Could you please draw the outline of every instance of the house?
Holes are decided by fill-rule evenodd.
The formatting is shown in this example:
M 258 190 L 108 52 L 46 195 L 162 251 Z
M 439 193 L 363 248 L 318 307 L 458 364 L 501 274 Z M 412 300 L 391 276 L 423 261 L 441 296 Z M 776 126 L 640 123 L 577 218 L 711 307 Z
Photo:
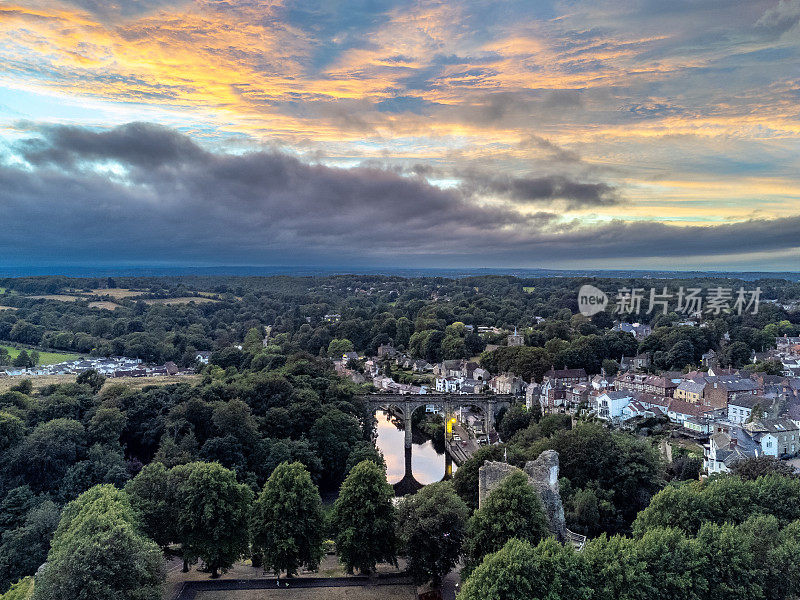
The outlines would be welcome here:
M 483 381 L 477 380 L 470 378 L 462 380 L 460 392 L 462 394 L 479 394 L 483 392 L 487 384 Z
M 652 329 L 648 324 L 634 323 L 626 323 L 622 322 L 615 325 L 612 330 L 622 332 L 629 333 L 639 340 L 646 338 L 652 333 Z
M 473 361 L 468 361 L 464 363 L 463 370 L 464 376 L 465 378 L 476 379 L 474 372 L 480 368 L 478 363 Z
M 796 455 L 800 449 L 800 428 L 796 422 L 786 418 L 764 419 L 755 420 L 742 426 L 742 429 L 749 433 L 760 446 L 763 454 L 777 458 Z
M 742 394 L 744 395 L 735 394 L 728 403 L 727 414 L 727 418 L 730 423 L 737 424 L 744 424 L 750 420 L 755 407 L 760 405 L 762 409 L 771 404 L 771 402 L 759 396 L 755 396 L 751 394 Z
M 697 380 L 686 379 L 681 382 L 674 391 L 674 397 L 678 399 L 696 404 L 700 403 L 703 397 L 703 392 L 707 384 L 704 380 L 695 381 Z
M 424 360 L 420 359 L 418 360 L 414 360 L 411 367 L 414 372 L 428 372 L 433 370 L 433 365 Z
M 326 314 L 323 318 L 325 322 L 330 323 L 336 323 L 340 321 L 341 319 L 341 315 L 337 313 L 333 314 Z
M 543 382 L 551 381 L 555 383 L 560 383 L 565 385 L 583 383 L 588 382 L 588 377 L 584 368 L 570 369 L 565 368 L 560 370 L 555 370 L 553 366 L 552 368 L 543 375 Z
M 667 415 L 668 413 L 669 405 L 673 398 L 646 393 L 642 393 L 638 395 L 638 400 L 644 407 L 653 412 L 655 416 L 662 415 Z
M 566 413 L 566 396 L 567 386 L 559 382 L 545 381 L 540 388 L 539 402 L 543 413 L 548 414 L 556 412 Z
M 796 336 L 792 337 L 787 335 L 782 336 L 784 337 L 776 337 L 776 348 L 780 351 L 786 352 L 790 352 L 795 347 L 800 347 L 800 336 Z
M 342 358 L 342 360 L 341 358 L 343 364 L 347 365 L 350 360 L 358 360 L 358 357 L 359 358 L 357 353 L 353 351 L 349 351 L 344 353 L 343 352 Z
M 700 437 L 704 437 L 710 435 L 713 430 L 713 417 L 707 414 L 699 417 L 688 417 L 683 422 L 683 428 Z
M 460 377 L 464 376 L 463 367 L 464 362 L 461 360 L 446 360 L 434 366 L 433 371 L 435 375 L 448 377 L 446 376 Z
M 489 383 L 489 387 L 495 394 L 510 394 L 518 396 L 523 395 L 527 386 L 526 382 L 522 378 L 509 373 L 505 373 L 492 378 Z
M 474 379 L 482 381 L 487 381 L 492 377 L 489 371 L 483 368 L 478 367 L 473 370 L 471 377 Z
M 712 407 L 688 402 L 674 397 L 670 402 L 668 407 L 667 414 L 670 420 L 675 423 L 682 425 L 688 419 L 702 417 L 714 412 Z
M 179 370 L 178 366 L 173 361 L 169 361 L 165 363 L 164 367 L 166 374 L 170 375 L 170 376 L 178 374 Z
M 391 343 L 389 344 L 383 344 L 378 346 L 377 353 L 378 357 L 381 358 L 385 357 L 390 358 L 394 357 L 397 353 L 396 349 L 395 349 Z
M 607 377 L 604 368 L 600 374 L 592 378 L 591 383 L 591 387 L 595 390 L 599 391 L 603 391 L 611 387 L 612 383 L 612 379 Z
M 524 335 L 519 335 L 515 326 L 514 333 L 507 336 L 507 346 L 513 347 L 524 346 Z
M 729 472 L 735 463 L 740 460 L 762 455 L 759 444 L 753 441 L 751 436 L 739 428 L 734 427 L 728 431 L 721 431 L 711 434 L 708 441 L 704 446 L 704 467 L 709 475 Z
M 735 395 L 739 396 L 748 394 L 753 395 L 759 395 L 763 394 L 763 389 L 755 380 L 748 378 L 744 378 L 737 375 L 725 375 L 723 376 L 709 376 L 705 378 L 707 384 L 704 389 L 703 394 L 703 404 L 716 408 L 725 408 L 733 397 Z
M 585 383 L 572 386 L 566 388 L 565 393 L 565 403 L 569 412 L 577 412 L 582 406 L 586 406 L 588 402 L 590 391 L 593 387 Z
M 463 379 L 455 377 L 449 376 L 447 377 L 438 377 L 435 381 L 435 388 L 438 393 L 459 393 Z
M 608 391 L 598 394 L 595 398 L 595 404 L 594 409 L 599 419 L 612 421 L 621 419 L 625 408 L 631 401 L 635 399 L 634 395 L 626 391 Z
M 202 364 L 209 364 L 211 353 L 210 351 L 198 351 L 195 356 L 196 361 Z
M 621 374 L 615 379 L 614 386 L 617 390 L 648 393 L 656 395 L 667 396 L 672 396 L 678 385 L 674 380 L 664 375 L 660 376 L 629 372 Z
M 650 367 L 651 361 L 648 353 L 642 353 L 632 357 L 622 356 L 620 362 L 620 370 L 624 372 L 631 370 L 645 370 Z
M 388 390 L 390 384 L 394 383 L 392 378 L 387 376 L 377 376 L 373 378 L 372 383 L 374 387 L 380 390 Z

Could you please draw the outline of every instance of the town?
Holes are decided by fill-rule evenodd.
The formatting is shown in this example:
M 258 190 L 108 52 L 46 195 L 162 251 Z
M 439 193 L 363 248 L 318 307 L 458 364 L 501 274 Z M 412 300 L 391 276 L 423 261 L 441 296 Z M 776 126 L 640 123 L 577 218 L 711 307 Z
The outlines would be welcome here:
M 763 353 L 752 353 L 751 362 L 769 361 L 778 366 L 779 374 L 720 367 L 716 351 L 709 349 L 702 357 L 702 370 L 653 372 L 648 353 L 619 357 L 619 373 L 610 376 L 604 371 L 590 377 L 584 369 L 552 368 L 544 373 L 541 382 L 527 381 L 511 372 L 492 375 L 477 362 L 464 359 L 443 361 L 433 364 L 397 351 L 391 344 L 380 345 L 374 357 L 361 357 L 354 351 L 346 352 L 333 362 L 338 373 L 358 384 L 368 383 L 378 392 L 405 395 L 442 394 L 470 395 L 491 394 L 515 396 L 530 411 L 538 411 L 543 415 L 557 413 L 603 421 L 612 427 L 639 431 L 644 422 L 663 431 L 668 425 L 672 436 L 689 440 L 703 447 L 704 469 L 707 475 L 729 471 L 734 462 L 741 459 L 768 456 L 787 461 L 800 471 L 800 411 L 800 337 L 784 335 L 775 339 L 774 347 Z M 481 445 L 500 441 L 495 432 L 484 430 L 484 420 L 468 411 L 469 419 L 461 423 Z M 417 383 L 400 383 L 386 372 L 412 373 Z M 524 345 L 524 337 L 515 329 L 506 339 L 509 347 Z M 648 333 L 638 335 L 631 329 L 630 334 L 644 340 Z M 437 412 L 433 404 L 427 404 L 426 412 Z M 491 352 L 500 346 L 487 346 L 486 351 Z
M 711 585 L 735 586 L 747 578 L 769 598 L 792 598 L 800 577 L 778 589 L 766 568 L 719 569 L 715 555 L 736 551 L 740 565 L 756 565 L 763 555 L 793 557 L 800 514 L 800 320 L 791 299 L 800 297 L 800 282 L 770 279 L 760 305 L 737 311 L 733 292 L 728 310 L 662 310 L 629 312 L 626 291 L 663 282 L 649 279 L 592 279 L 608 305 L 589 316 L 581 311 L 579 290 L 586 278 L 476 276 L 461 278 L 337 275 L 320 277 L 103 279 L 9 278 L 0 280 L 2 368 L 0 374 L 0 587 L 12 596 L 31 592 L 50 598 L 63 589 L 76 598 L 107 572 L 109 589 L 147 590 L 148 599 L 182 600 L 222 593 L 343 589 L 352 597 L 481 600 L 514 569 L 546 596 L 568 575 L 586 578 L 607 597 L 623 597 L 606 569 L 642 555 L 627 577 L 646 578 L 653 600 L 669 591 L 676 563 L 700 600 Z M 122 576 L 133 560 L 145 565 L 129 586 Z M 102 576 L 82 570 L 89 560 L 103 561 Z M 710 280 L 709 306 L 723 286 Z M 97 298 L 114 296 L 114 308 L 97 306 Z M 123 545 L 119 555 L 104 550 L 113 539 Z M 743 289 L 747 281 L 729 280 L 724 288 Z M 655 542 L 663 564 L 648 554 Z M 550 560 L 547 570 L 527 566 Z M 533 581 L 543 571 L 554 578 Z

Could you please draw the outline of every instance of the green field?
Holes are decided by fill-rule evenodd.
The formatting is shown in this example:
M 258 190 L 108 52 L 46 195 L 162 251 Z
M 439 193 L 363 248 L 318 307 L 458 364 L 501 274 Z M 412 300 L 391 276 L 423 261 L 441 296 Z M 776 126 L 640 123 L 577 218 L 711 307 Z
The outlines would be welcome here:
M 527 293 L 532 293 L 535 289 L 535 287 L 529 286 L 525 286 L 524 288 L 523 286 L 523 291 Z
M 81 355 L 75 354 L 39 351 L 39 365 L 45 365 L 54 364 L 76 359 Z M 0 346 L 7 349 L 12 360 L 18 356 L 21 350 L 21 349 L 8 346 Z M 30 353 L 32 349 L 25 349 Z

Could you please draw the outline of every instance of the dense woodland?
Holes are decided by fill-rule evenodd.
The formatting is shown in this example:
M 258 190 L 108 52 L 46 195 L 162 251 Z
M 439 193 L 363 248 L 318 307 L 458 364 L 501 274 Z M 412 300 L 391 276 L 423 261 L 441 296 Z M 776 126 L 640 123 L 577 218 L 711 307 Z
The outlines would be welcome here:
M 756 315 L 716 318 L 708 328 L 669 327 L 678 315 L 655 316 L 655 334 L 638 345 L 631 335 L 611 332 L 612 315 L 576 316 L 575 290 L 586 280 L 485 277 L 454 280 L 343 276 L 319 278 L 190 278 L 91 280 L 36 278 L 3 280 L 0 304 L 18 309 L 0 312 L 0 341 L 38 348 L 121 355 L 194 364 L 196 350 L 214 351 L 198 383 L 128 389 L 89 370 L 72 383 L 33 388 L 22 378 L 0 398 L 0 594 L 17 582 L 2 600 L 28 597 L 34 573 L 47 560 L 34 585 L 34 598 L 160 598 L 164 552 L 181 555 L 187 565 L 200 564 L 216 575 L 244 556 L 286 576 L 319 563 L 323 545 L 332 540 L 347 570 L 366 573 L 403 555 L 417 580 L 437 583 L 463 556 L 466 598 L 729 598 L 735 593 L 754 598 L 790 598 L 800 589 L 800 482 L 768 462 L 751 466 L 738 474 L 699 484 L 697 461 L 683 456 L 666 465 L 650 440 L 553 415 L 542 417 L 515 406 L 497 419 L 504 444 L 484 448 L 458 470 L 453 481 L 429 486 L 394 508 L 382 458 L 372 442 L 373 418 L 356 396 L 362 389 L 336 376 L 328 356 L 347 344 L 368 354 L 387 341 L 429 360 L 473 356 L 505 337 L 469 335 L 461 324 L 524 329 L 527 345 L 481 354 L 481 361 L 493 372 L 509 370 L 535 381 L 552 365 L 584 366 L 590 373 L 640 349 L 652 351 L 665 369 L 697 364 L 701 353 L 716 347 L 731 365 L 782 333 L 798 334 L 798 315 L 768 304 Z M 503 459 L 520 466 L 546 449 L 559 451 L 567 526 L 592 538 L 582 554 L 549 539 L 539 498 L 512 476 L 477 511 L 477 471 L 483 461 Z M 90 308 L 87 301 L 32 300 L 29 295 L 77 293 L 104 287 L 143 290 L 139 298 L 114 299 L 121 306 L 113 311 Z M 786 300 L 800 297 L 798 283 L 760 281 L 765 297 Z M 212 293 L 214 303 L 147 305 L 144 298 L 181 298 Z M 624 283 L 608 280 L 599 285 L 611 291 Z
M 170 360 L 186 367 L 194 363 L 196 351 L 225 349 L 243 340 L 250 329 L 271 327 L 273 343 L 289 353 L 303 351 L 317 356 L 326 355 L 332 340 L 347 340 L 359 352 L 374 353 L 380 344 L 392 341 L 396 347 L 430 361 L 477 356 L 488 344 L 504 341 L 505 334 L 479 336 L 459 324 L 524 330 L 527 346 L 485 357 L 491 369 L 510 369 L 527 378 L 539 378 L 545 366 L 585 367 L 590 374 L 637 349 L 630 336 L 609 332 L 614 320 L 610 309 L 589 319 L 577 314 L 577 289 L 586 282 L 596 283 L 612 297 L 622 287 L 720 286 L 762 288 L 762 298 L 785 302 L 800 297 L 800 284 L 781 280 L 742 281 L 734 280 L 589 280 L 585 278 L 552 278 L 520 279 L 503 275 L 452 279 L 353 275 L 322 277 L 196 277 L 73 279 L 54 277 L 0 279 L 0 304 L 18 309 L 0 311 L 0 340 L 48 349 L 106 355 L 122 355 L 159 363 Z M 708 329 L 669 326 L 686 317 L 678 314 L 627 315 L 629 322 L 638 319 L 651 322 L 656 332 L 641 347 L 653 353 L 655 367 L 678 369 L 697 362 L 707 349 L 723 350 L 723 359 L 736 366 L 749 358 L 749 351 L 762 351 L 780 335 L 800 332 L 800 315 L 763 302 L 757 315 L 723 315 L 711 321 Z M 93 296 L 73 302 L 33 298 L 29 295 L 78 294 L 93 291 Z M 197 304 L 146 304 L 146 300 L 197 297 Z M 120 298 L 102 293 L 104 289 L 121 288 L 141 291 L 140 296 Z M 113 300 L 119 307 L 112 311 L 89 307 L 90 300 Z M 731 344 L 720 349 L 720 338 L 728 332 Z M 340 316 L 326 321 L 325 315 Z

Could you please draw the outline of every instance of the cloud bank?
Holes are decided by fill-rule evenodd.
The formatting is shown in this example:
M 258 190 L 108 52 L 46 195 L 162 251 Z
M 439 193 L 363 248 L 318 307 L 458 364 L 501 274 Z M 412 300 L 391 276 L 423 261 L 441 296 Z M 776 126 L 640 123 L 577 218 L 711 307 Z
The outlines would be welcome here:
M 37 134 L 18 143 L 0 165 L 0 241 L 6 262 L 55 261 L 106 261 L 232 264 L 387 264 L 417 266 L 449 264 L 463 266 L 546 266 L 563 260 L 669 258 L 764 252 L 790 252 L 800 246 L 800 216 L 751 220 L 723 225 L 679 227 L 652 222 L 611 222 L 590 224 L 563 218 L 553 204 L 559 199 L 574 203 L 615 202 L 611 187 L 543 177 L 496 180 L 476 184 L 474 178 L 457 187 L 439 188 L 421 176 L 400 174 L 396 170 L 362 166 L 347 169 L 306 162 L 292 155 L 271 150 L 231 153 L 206 149 L 182 133 L 154 124 L 134 123 L 99 131 L 79 127 L 45 126 Z M 482 194 L 502 192 L 488 201 Z

